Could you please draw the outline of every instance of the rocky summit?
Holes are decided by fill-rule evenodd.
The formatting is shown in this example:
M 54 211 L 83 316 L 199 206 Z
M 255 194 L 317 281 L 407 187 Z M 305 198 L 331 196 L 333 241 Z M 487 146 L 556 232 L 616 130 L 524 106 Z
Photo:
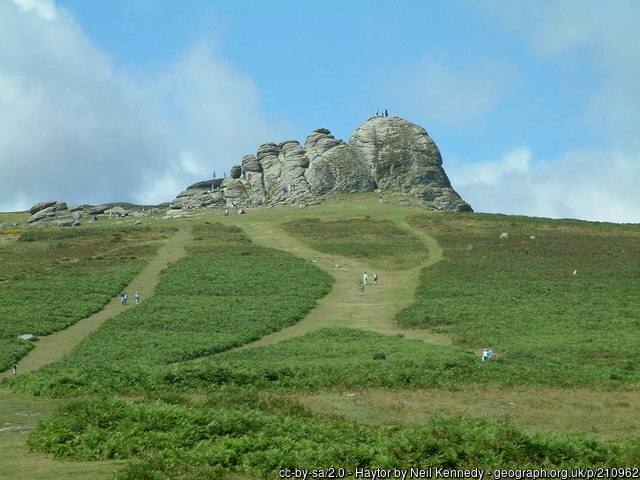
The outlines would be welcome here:
M 330 131 L 324 128 L 313 131 L 303 145 L 294 140 L 261 145 L 255 155 L 246 155 L 241 163 L 230 168 L 230 177 L 198 182 L 179 194 L 171 204 L 173 209 L 239 205 L 243 206 L 307 204 L 338 193 L 351 193 L 375 191 L 413 196 L 418 204 L 430 209 L 457 211 L 472 211 L 471 207 L 453 189 L 443 168 L 439 150 L 424 128 L 398 117 L 380 117 L 376 116 L 359 126 L 351 136 L 348 144 L 332 136 Z

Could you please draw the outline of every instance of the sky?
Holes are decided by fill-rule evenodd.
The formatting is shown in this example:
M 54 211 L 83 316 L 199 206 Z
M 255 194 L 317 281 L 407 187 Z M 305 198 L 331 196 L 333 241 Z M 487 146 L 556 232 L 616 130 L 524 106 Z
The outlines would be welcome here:
M 640 3 L 635 0 L 485 0 L 364 0 L 309 2 L 297 0 L 0 0 L 0 211 L 21 211 L 42 200 L 58 200 L 73 204 L 124 201 L 147 204 L 169 201 L 190 184 L 223 174 L 266 141 L 304 140 L 313 129 L 326 128 L 346 142 L 359 125 L 383 108 L 425 128 L 441 150 L 444 167 L 454 188 L 476 211 L 617 222 L 640 222 L 640 58 Z

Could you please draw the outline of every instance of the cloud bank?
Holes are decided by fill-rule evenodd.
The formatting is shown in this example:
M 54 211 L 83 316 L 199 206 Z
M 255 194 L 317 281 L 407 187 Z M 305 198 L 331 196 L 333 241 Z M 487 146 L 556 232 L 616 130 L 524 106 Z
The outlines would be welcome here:
M 637 158 L 619 150 L 588 149 L 569 152 L 561 158 L 547 164 L 533 163 L 534 154 L 527 147 L 520 147 L 506 153 L 499 160 L 482 162 L 470 166 L 447 168 L 448 173 L 453 185 L 463 198 L 471 204 L 476 211 L 558 218 L 573 218 L 624 223 L 640 221 L 638 210 L 637 180 L 640 169 Z
M 272 134 L 268 119 L 261 111 L 256 86 L 204 40 L 198 43 L 173 63 L 152 74 L 132 74 L 119 68 L 111 57 L 95 45 L 83 32 L 69 13 L 48 0 L 15 0 L 0 3 L 0 180 L 0 211 L 24 210 L 39 200 L 54 199 L 75 203 L 99 203 L 113 201 L 153 203 L 171 200 L 184 187 L 238 161 L 258 143 Z
M 640 190 L 637 185 L 640 173 L 640 111 L 637 107 L 640 103 L 640 51 L 637 47 L 637 20 L 640 16 L 640 4 L 632 1 L 619 0 L 606 3 L 569 1 L 550 2 L 542 9 L 537 1 L 530 4 L 499 1 L 481 5 L 501 21 L 506 28 L 524 39 L 535 54 L 548 61 L 581 61 L 598 80 L 595 88 L 589 92 L 584 108 L 576 122 L 585 120 L 594 136 L 606 136 L 609 147 L 571 150 L 553 159 L 536 159 L 531 147 L 514 148 L 498 159 L 450 169 L 453 184 L 467 201 L 479 211 L 619 222 L 640 222 Z

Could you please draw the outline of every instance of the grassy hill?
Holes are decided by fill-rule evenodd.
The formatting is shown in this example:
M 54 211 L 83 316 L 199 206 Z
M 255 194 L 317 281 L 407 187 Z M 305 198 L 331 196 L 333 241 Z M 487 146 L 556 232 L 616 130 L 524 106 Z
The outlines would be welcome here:
M 77 468 L 29 454 L 25 462 L 10 461 L 6 471 L 28 479 L 78 475 L 71 478 L 277 478 L 279 469 L 345 468 L 531 468 L 630 467 L 640 464 L 639 406 L 640 352 L 637 346 L 640 309 L 635 295 L 640 285 L 640 226 L 467 213 L 428 212 L 366 194 L 345 196 L 316 207 L 258 209 L 226 217 L 216 210 L 204 210 L 187 219 L 146 221 L 144 226 L 100 222 L 67 230 L 26 227 L 0 232 L 1 266 L 0 296 L 5 313 L 0 360 L 5 368 L 19 358 L 25 365 L 41 346 L 15 340 L 16 332 L 31 328 L 41 336 L 56 331 L 58 345 L 65 343 L 65 329 L 101 307 L 144 270 L 162 245 L 171 245 L 176 229 L 191 233 L 183 257 L 155 276 L 156 288 L 139 306 L 117 310 L 93 333 L 87 335 L 68 353 L 36 371 L 3 380 L 0 417 L 10 427 L 0 433 L 0 448 L 8 452 L 26 448 L 16 426 L 17 405 L 35 414 L 48 412 L 28 437 L 29 448 L 77 463 Z M 480 362 L 480 351 L 489 346 L 497 351 L 495 360 Z M 31 303 L 43 315 L 21 315 Z M 363 272 L 369 272 L 370 283 L 363 285 Z

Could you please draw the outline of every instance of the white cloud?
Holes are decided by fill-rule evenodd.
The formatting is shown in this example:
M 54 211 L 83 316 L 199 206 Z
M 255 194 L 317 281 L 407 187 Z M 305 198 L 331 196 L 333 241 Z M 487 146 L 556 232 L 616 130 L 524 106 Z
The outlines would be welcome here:
M 620 150 L 583 149 L 570 152 L 555 161 L 547 163 L 534 162 L 532 152 L 527 148 L 519 148 L 506 153 L 498 160 L 477 163 L 470 167 L 456 167 L 447 169 L 453 185 L 460 194 L 476 211 L 537 216 L 556 218 L 575 218 L 597 221 L 628 222 L 640 222 L 640 191 L 637 187 L 637 180 L 640 176 L 640 159 Z
M 575 0 L 565 0 L 550 2 L 513 2 L 509 0 L 496 0 L 476 4 L 479 8 L 488 12 L 514 35 L 524 38 L 534 54 L 544 61 L 579 65 L 586 76 L 597 79 L 591 91 L 587 91 L 583 109 L 575 112 L 576 123 L 585 121 L 595 138 L 607 138 L 609 144 L 599 148 L 586 148 L 568 151 L 552 159 L 536 160 L 528 149 L 513 149 L 497 161 L 480 162 L 470 167 L 447 169 L 453 184 L 465 199 L 480 211 L 620 222 L 640 222 L 640 190 L 636 187 L 640 174 L 640 121 L 640 54 L 637 21 L 640 16 L 640 3 L 634 0 L 614 0 L 610 2 L 587 2 Z M 523 163 L 514 163 L 518 157 Z
M 66 10 L 44 0 L 15 0 L 0 3 L 0 155 L 0 210 L 26 209 L 39 200 L 53 199 L 76 203 L 99 203 L 113 201 L 155 202 L 168 201 L 190 183 L 210 177 L 213 170 L 222 171 L 239 162 L 244 154 L 256 151 L 259 141 L 270 139 L 270 123 L 261 111 L 257 91 L 252 82 L 204 42 L 198 43 L 180 59 L 147 77 L 119 71 L 112 58 L 89 39 Z
M 27 12 L 34 11 L 38 15 L 43 18 L 47 20 L 53 20 L 57 14 L 55 5 L 52 0 L 13 0 L 15 4 Z

